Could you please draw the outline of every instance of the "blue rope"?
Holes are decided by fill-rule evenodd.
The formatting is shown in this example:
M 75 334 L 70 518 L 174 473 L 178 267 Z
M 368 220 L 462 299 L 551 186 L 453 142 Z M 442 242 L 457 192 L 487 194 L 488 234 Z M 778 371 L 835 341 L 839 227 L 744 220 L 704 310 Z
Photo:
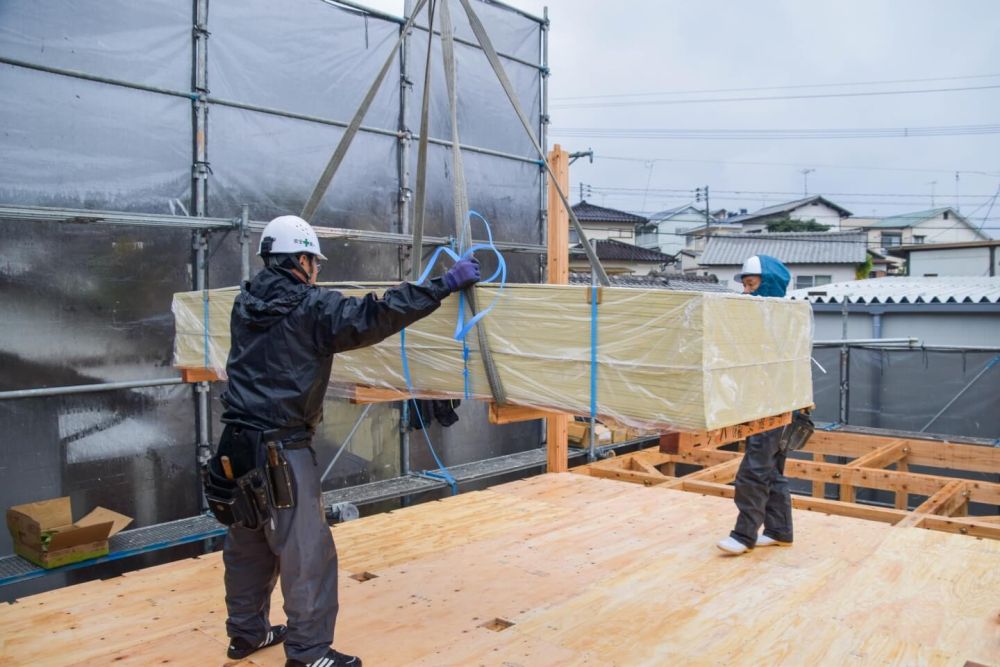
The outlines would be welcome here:
M 442 254 L 446 254 L 456 261 L 473 256 L 478 250 L 489 250 L 497 257 L 497 270 L 483 282 L 494 282 L 499 276 L 499 289 L 488 307 L 482 310 L 467 322 L 465 320 L 464 293 L 459 294 L 458 314 L 454 336 L 454 340 L 461 340 L 463 345 L 463 369 L 465 396 L 468 400 L 470 393 L 470 375 L 468 366 L 470 351 L 466 341 L 466 334 L 491 311 L 498 301 L 506 283 L 507 272 L 505 260 L 495 245 L 488 221 L 476 211 L 470 211 L 468 216 L 478 218 L 482 221 L 486 229 L 488 241 L 482 244 L 475 244 L 460 254 L 448 247 L 442 246 L 435 251 L 421 275 L 416 282 L 423 283 L 428 277 Z M 434 460 L 438 466 L 438 471 L 423 471 L 420 476 L 443 480 L 449 484 L 453 496 L 458 494 L 457 482 L 436 453 L 420 411 L 416 401 L 406 348 L 406 328 L 400 331 L 401 358 L 403 375 L 416 413 L 426 442 Z

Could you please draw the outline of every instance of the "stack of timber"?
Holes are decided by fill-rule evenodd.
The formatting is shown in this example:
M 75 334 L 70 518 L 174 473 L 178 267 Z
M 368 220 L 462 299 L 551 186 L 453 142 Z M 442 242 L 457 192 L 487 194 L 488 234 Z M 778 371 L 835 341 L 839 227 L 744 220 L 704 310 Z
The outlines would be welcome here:
M 346 523 L 333 528 L 340 558 L 340 607 L 335 640 L 338 650 L 360 655 L 368 667 L 540 667 L 706 665 L 1000 665 L 1000 566 L 1000 542 L 796 510 L 794 547 L 761 549 L 736 559 L 722 554 L 714 544 L 731 529 L 736 513 L 732 500 L 573 474 L 548 474 Z M 217 553 L 29 597 L 0 609 L 0 665 L 234 666 L 282 667 L 285 658 L 281 647 L 268 648 L 241 662 L 227 662 L 222 557 Z M 272 598 L 271 621 L 282 623 L 280 586 Z
M 707 431 L 812 405 L 810 356 L 812 333 L 811 309 L 807 303 L 721 294 L 633 288 L 605 288 L 597 290 L 596 331 L 592 331 L 592 289 L 580 285 L 477 285 L 479 304 L 496 304 L 479 325 L 486 327 L 494 358 L 508 398 L 512 403 L 564 412 L 589 413 L 591 396 L 592 346 L 596 339 L 597 413 L 627 424 Z M 449 297 L 433 315 L 406 329 L 406 349 L 414 390 L 463 397 L 465 384 L 462 342 L 453 338 L 460 299 Z M 209 367 L 222 374 L 229 347 L 229 314 L 237 288 L 175 294 L 173 308 L 176 321 L 175 365 L 181 368 Z M 375 346 L 336 355 L 333 378 L 339 382 L 406 391 L 399 336 L 394 336 Z M 469 385 L 473 398 L 490 398 L 475 335 L 469 335 Z M 340 287 L 345 294 L 359 296 L 372 290 Z

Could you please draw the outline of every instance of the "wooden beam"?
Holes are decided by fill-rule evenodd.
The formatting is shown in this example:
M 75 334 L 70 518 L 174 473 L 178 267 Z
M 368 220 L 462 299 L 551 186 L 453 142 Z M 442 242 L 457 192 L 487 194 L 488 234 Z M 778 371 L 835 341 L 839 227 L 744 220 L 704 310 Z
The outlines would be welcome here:
M 919 527 L 928 529 L 1000 540 L 1000 525 L 987 522 L 966 521 L 962 519 L 935 515 L 927 515 L 920 521 Z
M 813 481 L 811 491 L 813 497 L 818 498 L 825 498 L 825 483 L 818 481 Z M 825 463 L 825 456 L 818 452 L 813 452 L 813 460 L 818 462 Z
M 852 461 L 847 465 L 857 468 L 864 467 L 881 469 L 906 458 L 910 451 L 910 449 L 903 440 L 896 440 L 879 447 L 866 454 Z
M 547 211 L 547 263 L 548 283 L 553 284 L 567 284 L 569 265 L 568 253 L 569 245 L 569 214 L 562 202 L 555 187 L 548 187 Z M 547 417 L 546 432 L 548 472 L 565 472 L 568 468 L 568 438 L 567 427 L 570 416 L 563 414 L 552 414 Z M 569 154 L 557 143 L 548 154 L 548 161 L 555 180 L 565 193 L 569 191 Z
M 645 486 L 655 486 L 674 481 L 679 478 L 673 478 L 665 476 L 659 473 L 655 475 L 649 473 L 623 469 L 624 468 L 600 468 L 591 466 L 589 468 L 591 476 L 630 482 L 641 484 Z
M 207 368 L 187 367 L 181 367 L 177 369 L 181 372 L 182 381 L 186 383 L 211 382 L 216 382 L 223 380 L 214 369 Z
M 665 476 L 666 475 L 650 462 L 638 457 L 630 457 L 628 461 L 632 469 L 640 472 L 644 472 L 653 475 Z
M 855 487 L 871 488 L 909 494 L 932 495 L 954 479 L 939 476 L 891 470 L 864 468 L 854 468 L 850 466 L 788 458 L 785 465 L 785 476 L 837 484 L 849 484 Z M 735 452 L 712 450 L 695 450 L 677 455 L 677 461 L 699 465 L 714 465 L 741 455 Z M 995 505 L 1000 503 L 1000 484 L 973 480 L 964 480 L 969 486 L 971 500 Z
M 842 432 L 838 431 L 816 431 L 803 451 L 856 458 L 863 456 L 873 450 L 891 443 L 900 442 L 910 449 L 906 461 L 911 465 L 938 467 L 948 469 L 1000 473 L 1000 448 L 977 445 L 951 443 L 945 440 L 924 440 Z
M 948 516 L 961 505 L 967 503 L 969 498 L 969 492 L 967 482 L 955 479 L 946 484 L 905 517 L 896 526 L 901 527 L 918 526 L 928 515 L 941 514 Z
M 535 408 L 508 403 L 504 405 L 499 405 L 494 402 L 490 402 L 489 407 L 489 423 L 499 425 L 541 419 L 548 419 L 561 414 Z
M 785 476 L 842 484 L 847 483 L 854 486 L 892 491 L 901 491 L 909 494 L 932 495 L 948 483 L 950 478 L 930 475 L 889 470 L 877 470 L 865 468 L 853 468 L 832 464 L 826 464 L 790 459 L 786 463 Z M 1000 505 L 1000 484 L 971 480 L 966 480 L 971 492 L 970 498 L 974 501 Z
M 734 479 L 742 458 L 742 457 L 732 459 L 676 479 L 664 486 L 667 488 L 687 488 L 684 486 L 694 482 L 707 482 L 726 485 Z
M 791 412 L 779 415 L 752 420 L 746 422 L 708 431 L 682 432 L 673 431 L 662 434 L 660 441 L 660 450 L 665 453 L 674 454 L 701 448 L 707 449 L 714 448 L 742 440 L 751 435 L 781 427 L 791 422 Z
M 901 440 L 897 440 L 883 445 L 852 461 L 846 465 L 855 468 L 873 468 L 880 469 L 906 457 L 910 450 Z M 855 488 L 849 484 L 842 484 L 840 488 L 840 501 L 855 502 Z
M 805 496 L 792 495 L 792 504 L 794 508 L 862 519 L 878 521 L 889 524 L 895 524 L 908 513 L 892 509 Z M 734 487 L 724 484 L 695 480 L 685 482 L 682 486 L 683 490 L 722 497 L 732 498 L 734 494 Z M 681 478 L 682 482 L 687 478 Z

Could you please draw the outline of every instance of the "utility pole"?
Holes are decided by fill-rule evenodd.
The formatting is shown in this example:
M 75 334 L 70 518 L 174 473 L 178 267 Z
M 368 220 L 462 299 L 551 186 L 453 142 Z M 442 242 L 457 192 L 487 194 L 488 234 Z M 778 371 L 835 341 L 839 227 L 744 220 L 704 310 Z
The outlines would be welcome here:
M 960 178 L 959 173 L 957 170 L 955 173 L 955 206 L 956 212 L 961 213 L 960 202 Z
M 938 181 L 934 180 L 927 183 L 931 186 L 930 202 L 931 200 L 931 208 L 935 208 L 935 188 Z
M 816 170 L 812 168 L 806 168 L 799 171 L 803 176 L 803 195 L 808 197 L 808 174 L 813 172 Z
M 696 188 L 695 192 L 696 196 L 696 202 L 701 202 L 703 196 L 705 205 L 705 218 L 706 230 L 705 234 L 706 240 L 706 245 L 710 237 L 711 223 L 710 201 L 709 186 L 707 185 L 702 188 Z

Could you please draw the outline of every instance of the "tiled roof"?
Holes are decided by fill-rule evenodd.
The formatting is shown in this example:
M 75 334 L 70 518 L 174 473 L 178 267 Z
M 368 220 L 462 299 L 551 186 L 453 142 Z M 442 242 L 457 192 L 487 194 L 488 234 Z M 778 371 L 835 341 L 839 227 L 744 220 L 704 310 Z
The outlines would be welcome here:
M 816 195 L 785 203 L 774 205 L 760 209 L 751 213 L 744 214 L 725 219 L 728 222 L 732 222 L 737 223 L 748 222 L 758 218 L 763 218 L 790 212 L 803 206 L 819 203 L 822 203 L 835 210 L 843 217 L 848 217 L 852 215 L 851 212 L 821 196 Z
M 906 228 L 914 226 L 943 214 L 944 212 L 948 211 L 958 220 L 968 225 L 968 223 L 965 218 L 949 207 L 943 207 L 932 209 L 902 214 L 886 217 L 867 226 L 870 228 Z
M 602 239 L 593 241 L 597 255 L 600 260 L 617 261 L 629 261 L 655 263 L 661 264 L 675 261 L 674 257 L 656 250 L 647 249 L 612 239 Z M 575 257 L 586 256 L 581 244 L 577 244 L 570 249 L 570 255 Z
M 690 212 L 691 213 L 700 216 L 704 216 L 704 211 L 689 205 L 684 205 L 675 208 L 657 212 L 649 216 L 650 222 L 656 222 L 669 220 L 678 215 Z
M 887 277 L 829 284 L 818 287 L 798 289 L 789 293 L 790 298 L 807 300 L 813 303 L 842 303 L 845 298 L 851 303 L 862 304 L 915 304 L 919 303 L 958 304 L 981 303 L 1000 304 L 1000 277 Z
M 586 201 L 582 201 L 572 206 L 574 212 L 580 222 L 609 222 L 639 224 L 648 222 L 647 218 L 627 212 L 609 208 L 602 207 L 591 204 Z
M 681 273 L 660 274 L 639 276 L 635 275 L 609 275 L 612 286 L 652 288 L 668 289 L 682 291 L 701 291 L 731 293 L 733 290 L 718 282 L 716 276 L 693 276 Z M 570 284 L 591 284 L 592 278 L 589 273 L 570 273 Z
M 860 264 L 866 261 L 867 253 L 866 249 L 867 235 L 863 232 L 805 232 L 765 233 L 717 236 L 709 239 L 698 263 L 704 266 L 731 265 L 741 265 L 745 259 L 753 255 L 766 254 L 774 257 L 786 264 Z

